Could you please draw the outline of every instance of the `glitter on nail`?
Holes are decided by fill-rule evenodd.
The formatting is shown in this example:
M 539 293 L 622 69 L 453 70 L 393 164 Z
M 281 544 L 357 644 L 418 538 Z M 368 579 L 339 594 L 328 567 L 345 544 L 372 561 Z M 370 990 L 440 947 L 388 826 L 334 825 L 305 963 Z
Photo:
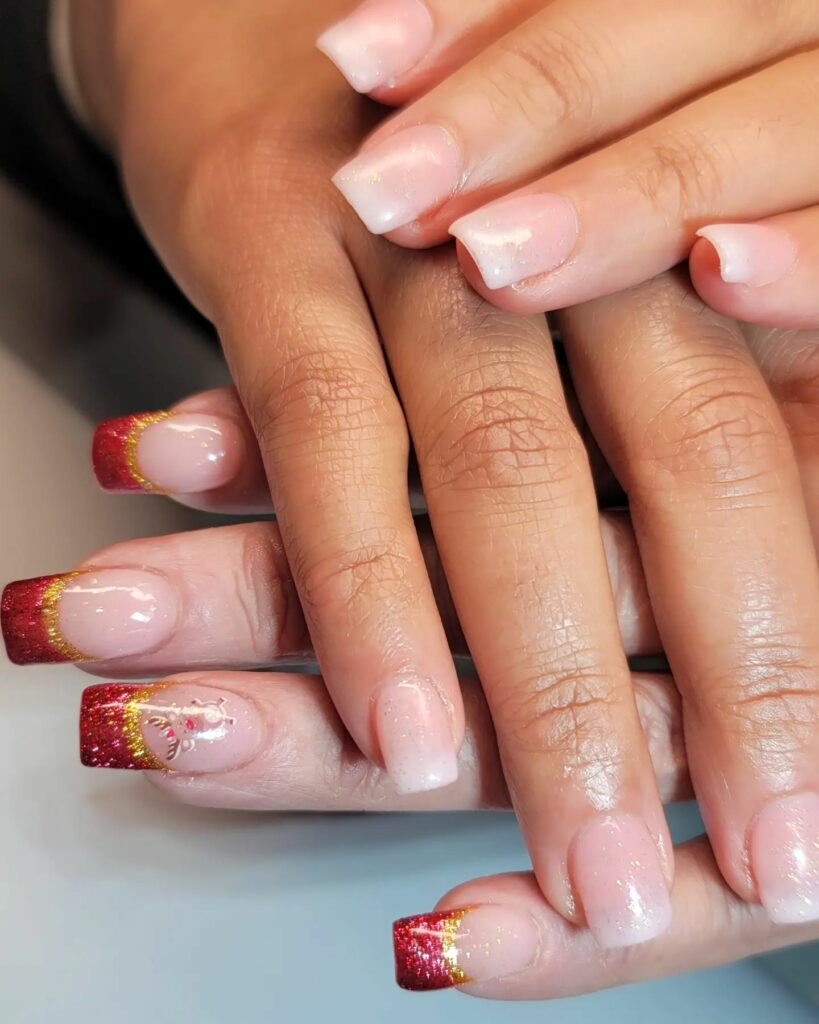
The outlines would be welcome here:
M 152 685 L 110 683 L 88 687 L 83 693 L 80 714 L 80 762 L 89 767 L 144 770 L 168 770 L 182 756 L 195 750 L 198 743 L 208 743 L 224 738 L 227 727 L 236 725 L 237 719 L 227 713 L 225 696 L 208 701 L 195 697 L 181 705 L 169 700 L 163 701 L 159 695 L 175 682 L 168 680 Z M 157 756 L 145 740 L 145 729 L 154 729 L 165 749 L 161 756 Z
M 93 660 L 90 656 L 70 644 L 62 635 L 59 624 L 59 599 L 68 582 L 80 574 L 75 571 L 13 582 L 7 585 L 0 601 L 0 618 L 8 657 L 13 663 L 21 665 Z
M 416 991 L 437 990 L 468 983 L 470 979 L 459 963 L 457 937 L 460 924 L 470 907 L 455 910 L 436 912 L 409 917 L 393 922 L 393 935 L 397 983 L 402 988 Z
M 170 417 L 170 412 L 156 412 L 135 414 L 105 421 L 96 428 L 92 448 L 92 459 L 95 475 L 101 487 L 106 491 L 119 492 L 129 492 L 138 491 L 163 494 L 163 490 L 150 482 L 142 473 L 139 465 L 137 452 L 140 436 L 145 429 Z
M 142 728 L 142 716 L 145 709 L 168 684 L 159 684 L 151 686 L 111 683 L 89 687 L 83 692 L 80 713 L 80 755 L 82 764 L 92 767 L 144 770 L 167 770 L 167 766 L 157 758 L 145 743 Z

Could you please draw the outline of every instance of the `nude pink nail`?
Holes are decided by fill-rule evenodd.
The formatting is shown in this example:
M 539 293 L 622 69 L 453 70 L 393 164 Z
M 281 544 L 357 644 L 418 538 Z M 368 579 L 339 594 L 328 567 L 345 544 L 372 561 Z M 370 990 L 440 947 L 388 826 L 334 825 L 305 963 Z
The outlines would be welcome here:
M 669 892 L 661 866 L 657 847 L 647 827 L 639 817 L 631 815 L 615 815 L 589 825 L 580 832 L 574 842 L 570 858 L 570 875 L 584 912 L 588 926 L 599 945 L 605 948 L 621 948 L 646 942 L 664 933 L 671 924 L 671 906 Z
M 148 652 L 160 647 L 170 636 L 175 626 L 178 612 L 176 592 L 163 577 L 147 570 L 122 568 L 67 573 L 11 583 L 5 588 L 2 599 L 2 629 L 10 660 L 20 664 L 96 660 L 104 660 Z
M 83 692 L 80 715 L 80 750 L 82 764 L 92 767 L 149 770 L 172 770 L 189 773 L 222 773 L 241 766 L 253 758 L 263 739 L 263 722 L 256 705 L 234 692 L 171 680 L 153 685 L 109 683 L 90 687 Z
M 97 480 L 105 490 L 113 492 L 141 491 L 180 494 L 194 494 L 210 491 L 227 484 L 239 472 L 242 453 L 242 437 L 237 425 L 228 419 L 196 413 L 163 413 L 136 414 L 103 422 L 97 428 L 93 441 L 92 460 Z
M 409 224 L 447 199 L 458 188 L 461 178 L 461 157 L 453 138 L 442 126 L 421 125 L 401 130 L 370 147 L 339 170 L 332 180 L 370 231 L 378 235 Z
M 427 7 L 419 0 L 367 0 L 343 20 L 332 26 L 319 37 L 316 46 L 332 60 L 354 89 L 365 94 L 378 87 L 392 87 L 397 79 L 411 70 L 429 51 L 434 37 L 434 25 Z
M 761 902 L 774 923 L 791 924 L 819 920 L 819 794 L 805 793 L 781 798 L 767 805 L 754 821 L 750 832 L 749 855 Z
M 533 193 L 495 202 L 456 221 L 449 229 L 451 234 L 463 244 L 474 260 L 487 287 L 493 290 L 512 285 L 529 278 L 555 270 L 567 260 L 576 246 L 579 230 L 576 212 L 572 204 L 562 196 L 546 193 Z
M 454 782 L 458 773 L 456 753 L 451 728 L 450 717 L 441 696 L 432 684 L 424 680 L 408 679 L 397 679 L 384 684 L 377 695 L 374 709 L 376 730 L 385 767 L 398 792 L 406 794 L 441 788 Z
M 779 228 L 762 224 L 716 224 L 701 228 L 696 234 L 712 244 L 719 258 L 721 279 L 727 283 L 758 287 L 773 283 L 785 276 L 795 264 L 797 257 L 796 245 L 790 235 Z

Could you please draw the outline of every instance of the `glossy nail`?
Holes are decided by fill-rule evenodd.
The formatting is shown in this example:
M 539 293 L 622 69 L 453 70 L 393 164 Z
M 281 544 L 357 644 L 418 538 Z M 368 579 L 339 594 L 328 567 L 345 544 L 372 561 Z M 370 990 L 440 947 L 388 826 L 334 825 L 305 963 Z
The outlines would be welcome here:
M 750 831 L 749 855 L 761 902 L 774 923 L 791 924 L 819 920 L 819 794 L 804 793 L 778 799 L 765 807 L 755 820 Z
M 630 815 L 615 815 L 589 825 L 578 834 L 572 847 L 569 866 L 571 878 L 589 928 L 599 945 L 605 948 L 621 948 L 646 942 L 664 933 L 671 924 L 671 905 L 668 887 L 661 867 L 657 847 L 646 826 L 639 817 Z
M 20 664 L 111 659 L 147 652 L 157 648 L 169 638 L 175 626 L 178 610 L 176 593 L 164 577 L 146 570 L 128 569 L 101 569 L 41 577 L 7 584 L 0 602 L 0 617 L 7 653 L 11 661 Z
M 332 179 L 368 229 L 375 234 L 381 234 L 411 223 L 440 204 L 455 192 L 461 181 L 461 157 L 453 138 L 444 128 L 434 125 L 422 125 L 401 130 L 368 148 L 341 168 Z
M 393 924 L 393 937 L 397 982 L 400 987 L 411 990 L 436 990 L 476 982 L 500 979 L 519 972 L 533 963 L 538 955 L 540 940 L 537 924 L 528 912 L 520 908 L 502 905 L 487 904 L 467 908 L 423 914 L 398 920 Z
M 82 764 L 92 767 L 147 770 L 172 770 L 189 773 L 208 773 L 227 772 L 250 761 L 260 746 L 263 736 L 262 719 L 255 705 L 235 693 L 173 680 L 155 685 L 111 683 L 89 687 L 83 692 L 80 714 L 80 750 Z
M 797 258 L 797 250 L 791 236 L 779 228 L 762 224 L 716 224 L 701 228 L 696 234 L 711 243 L 718 255 L 721 279 L 727 283 L 757 287 L 773 283 L 784 277 L 793 267 Z
M 433 41 L 434 25 L 427 7 L 419 0 L 366 0 L 347 17 L 324 32 L 317 41 L 317 47 L 331 59 L 353 88 L 364 94 L 378 87 L 391 87 L 399 77 L 411 70 L 427 53 Z
M 231 420 L 200 414 L 172 414 L 160 412 L 138 414 L 106 421 L 98 426 L 93 440 L 92 459 L 97 480 L 104 490 L 115 492 L 148 492 L 186 494 L 202 493 L 221 487 L 233 479 L 240 467 L 242 439 L 238 428 Z
M 519 196 L 499 201 L 461 218 L 451 225 L 450 232 L 470 252 L 487 287 L 493 290 L 512 285 L 535 276 L 553 271 L 567 260 L 576 246 L 579 230 L 576 212 L 571 203 L 561 196 L 547 193 L 539 193 Z
M 398 792 L 407 794 L 441 788 L 454 782 L 458 774 L 456 753 L 452 735 L 450 718 L 445 705 L 437 690 L 429 683 L 423 680 L 398 679 L 384 684 L 376 697 L 374 710 L 377 734 L 385 767 Z

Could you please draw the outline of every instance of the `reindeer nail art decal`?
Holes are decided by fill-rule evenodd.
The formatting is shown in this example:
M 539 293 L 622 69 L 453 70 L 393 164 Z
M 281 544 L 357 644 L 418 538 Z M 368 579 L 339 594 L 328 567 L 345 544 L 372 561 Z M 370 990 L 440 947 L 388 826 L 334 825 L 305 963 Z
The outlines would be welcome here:
M 225 693 L 197 683 L 189 684 L 178 680 L 151 685 L 112 683 L 88 687 L 83 694 L 80 716 L 81 762 L 87 766 L 124 769 L 171 770 L 188 773 L 229 771 L 249 761 L 260 745 L 262 734 L 261 716 L 255 705 L 234 693 Z

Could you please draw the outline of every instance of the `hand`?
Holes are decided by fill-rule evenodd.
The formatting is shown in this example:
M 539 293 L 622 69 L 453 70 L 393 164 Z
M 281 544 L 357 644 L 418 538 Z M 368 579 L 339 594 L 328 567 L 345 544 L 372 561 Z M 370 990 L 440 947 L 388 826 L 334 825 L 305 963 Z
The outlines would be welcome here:
M 320 22 L 339 13 L 335 1 L 294 11 L 292 4 L 252 0 L 227 5 L 216 0 L 83 0 L 76 9 L 91 19 L 76 26 L 78 74 L 92 117 L 117 152 L 137 215 L 178 282 L 216 326 L 260 450 L 293 579 L 328 690 L 357 747 L 408 793 L 453 782 L 463 729 L 461 694 L 407 502 L 408 426 L 447 580 L 490 703 L 504 762 L 539 877 L 554 906 L 574 920 L 629 914 L 621 894 L 593 892 L 568 860 L 576 835 L 584 834 L 588 851 L 612 818 L 628 824 L 634 850 L 647 857 L 650 911 L 614 937 L 618 943 L 644 939 L 667 925 L 672 865 L 668 834 L 620 640 L 586 452 L 568 413 L 545 319 L 507 317 L 480 301 L 463 282 L 451 251 L 411 256 L 369 236 L 329 182 L 331 171 L 372 124 L 372 110 L 362 111 L 312 44 Z M 95 575 L 19 585 L 6 594 L 12 642 L 24 657 L 85 657 L 121 671 L 123 656 L 168 655 L 193 580 L 135 579 L 131 569 L 104 585 Z M 153 487 L 135 455 L 165 433 L 159 447 L 173 444 L 174 423 L 139 419 L 108 433 L 104 460 L 118 482 Z M 217 637 L 199 621 L 194 656 L 214 663 Z M 400 398 L 391 385 L 380 341 Z
M 369 137 L 360 155 L 338 173 L 335 181 L 371 229 L 411 248 L 436 244 L 452 233 L 458 239 L 461 262 L 471 283 L 487 300 L 515 313 L 557 309 L 617 291 L 655 276 L 693 253 L 692 277 L 702 297 L 720 311 L 771 325 L 801 327 L 819 325 L 816 273 L 819 268 L 818 209 L 819 125 L 819 8 L 809 0 L 787 0 L 769 5 L 721 0 L 642 0 L 621 5 L 602 0 L 486 0 L 475 5 L 443 0 L 368 0 L 318 41 L 356 87 L 387 103 L 411 102 Z M 730 223 L 762 220 L 755 227 Z
M 136 693 L 150 708 L 149 718 L 169 717 L 175 693 L 197 714 L 224 699 L 224 716 L 242 720 L 239 732 L 211 741 L 209 759 L 203 763 L 195 746 L 168 763 L 173 772 L 152 771 L 149 776 L 169 797 L 198 805 L 260 810 L 456 810 L 508 807 L 508 796 L 496 750 L 491 721 L 479 688 L 470 680 L 463 681 L 467 725 L 457 785 L 416 796 L 397 796 L 389 778 L 356 750 L 317 678 L 202 671 L 174 676 L 170 685 L 125 687 L 117 684 L 89 688 L 83 700 L 82 732 L 87 760 L 110 765 L 111 750 L 89 752 L 89 730 L 103 700 L 107 708 Z M 519 876 L 475 882 L 448 895 L 439 908 L 504 902 L 532 913 L 542 940 L 542 953 L 525 973 L 507 982 L 468 986 L 465 991 L 485 996 L 549 998 L 715 964 L 817 936 L 816 926 L 773 926 L 762 910 L 739 901 L 722 882 L 706 843 L 699 841 L 678 850 L 672 929 L 657 942 L 629 953 L 602 953 L 586 930 L 568 926 L 539 897 L 531 877 Z M 175 582 L 190 579 L 189 597 L 196 597 L 181 615 L 175 655 L 181 662 L 195 661 L 202 647 L 201 619 L 213 624 L 208 633 L 226 640 L 214 658 L 226 662 L 237 656 L 236 638 L 246 637 L 245 656 L 268 660 L 297 656 L 306 643 L 303 619 L 296 603 L 278 532 L 274 523 L 264 523 L 126 543 L 90 559 L 92 566 L 143 565 Z M 678 695 L 667 677 L 638 672 L 633 678 L 637 703 L 664 802 L 690 797 Z M 632 654 L 657 650 L 636 549 L 625 515 L 610 515 L 602 520 L 624 643 Z M 242 415 L 231 392 L 201 395 L 182 404 L 180 415 L 205 415 L 241 425 Z M 455 626 L 431 539 L 423 523 L 421 535 L 445 623 Z M 403 944 L 399 964 L 403 984 L 450 980 L 412 975 Z M 169 749 L 158 725 L 142 725 L 161 758 Z M 482 914 L 468 920 L 471 949 L 462 938 L 456 946 L 472 955 Z M 265 650 L 256 647 L 255 622 L 270 622 Z M 223 490 L 225 505 L 235 507 L 236 494 Z M 465 650 L 453 627 L 453 650 Z M 159 667 L 156 660 L 142 669 L 150 674 Z M 810 350 L 799 364 L 809 370 Z M 491 970 L 498 962 L 479 957 Z M 511 965 L 506 950 L 502 964 Z

